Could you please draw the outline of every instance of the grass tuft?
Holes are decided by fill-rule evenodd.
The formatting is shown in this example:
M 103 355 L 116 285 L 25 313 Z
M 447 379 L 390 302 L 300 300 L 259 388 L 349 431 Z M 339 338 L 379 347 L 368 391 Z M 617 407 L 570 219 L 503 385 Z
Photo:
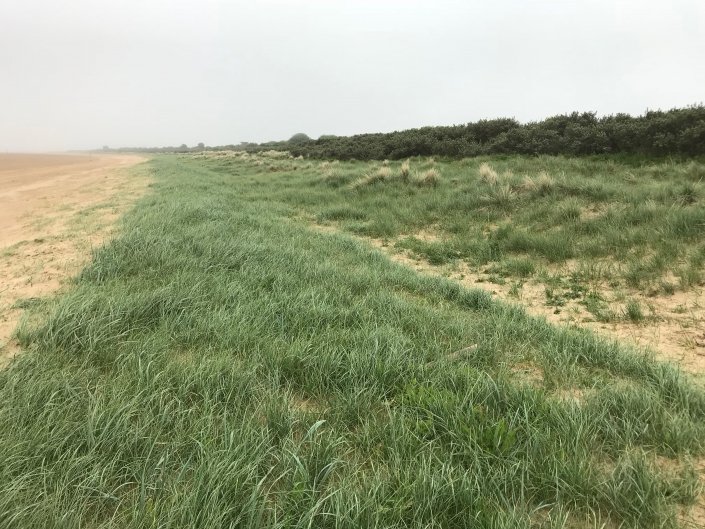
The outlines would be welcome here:
M 516 197 L 516 193 L 514 191 L 509 185 L 505 184 L 506 185 L 495 186 L 488 194 L 482 195 L 481 200 L 487 205 L 495 206 L 499 208 L 507 208 L 511 206 Z
M 401 165 L 400 168 L 400 176 L 402 180 L 406 181 L 408 180 L 411 173 L 411 165 L 409 160 L 405 160 Z
M 522 189 L 528 192 L 542 196 L 544 196 L 552 192 L 555 186 L 555 180 L 545 171 L 541 171 L 537 177 L 533 178 L 526 176 L 523 181 L 522 185 Z
M 435 187 L 440 184 L 441 179 L 441 175 L 439 170 L 435 168 L 431 168 L 419 173 L 415 173 L 412 178 L 411 181 L 414 185 L 422 187 Z
M 645 318 L 643 311 L 639 302 L 635 300 L 629 300 L 625 307 L 625 316 L 631 321 L 636 323 L 638 322 L 642 322 Z
M 498 174 L 490 164 L 486 162 L 484 162 L 479 165 L 478 172 L 480 179 L 491 186 L 494 186 L 498 184 L 499 178 Z
M 375 170 L 366 174 L 352 183 L 352 188 L 355 189 L 372 185 L 381 182 L 387 181 L 391 179 L 393 175 L 392 169 L 387 166 L 381 166 Z

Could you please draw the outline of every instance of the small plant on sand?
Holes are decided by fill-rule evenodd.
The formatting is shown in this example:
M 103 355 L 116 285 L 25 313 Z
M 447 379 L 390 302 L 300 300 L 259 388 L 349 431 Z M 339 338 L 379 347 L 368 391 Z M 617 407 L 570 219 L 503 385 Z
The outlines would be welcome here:
M 629 300 L 625 307 L 625 315 L 630 321 L 635 322 L 639 322 L 644 321 L 645 317 L 643 312 L 641 306 L 638 301 L 634 300 Z
M 586 309 L 590 313 L 594 316 L 595 320 L 599 322 L 606 323 L 616 320 L 616 315 L 611 311 L 608 304 L 601 295 L 597 291 L 593 290 L 593 291 L 588 292 L 580 302 Z

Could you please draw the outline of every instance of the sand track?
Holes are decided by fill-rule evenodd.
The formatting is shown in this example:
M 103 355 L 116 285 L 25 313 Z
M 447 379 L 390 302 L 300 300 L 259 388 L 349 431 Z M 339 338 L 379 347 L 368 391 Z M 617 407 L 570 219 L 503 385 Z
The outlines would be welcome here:
M 57 292 L 90 258 L 92 248 L 101 244 L 111 233 L 118 218 L 146 189 L 148 179 L 142 174 L 124 170 L 145 160 L 142 156 L 127 154 L 111 155 L 0 154 L 0 362 L 6 361 L 19 350 L 11 336 L 23 313 L 23 307 L 36 300 Z
M 623 320 L 606 323 L 599 322 L 576 300 L 569 300 L 560 311 L 546 304 L 545 284 L 531 278 L 523 282 L 517 296 L 512 294 L 512 281 L 502 285 L 490 281 L 488 273 L 480 273 L 465 263 L 454 263 L 447 265 L 434 265 L 406 250 L 396 248 L 393 241 L 352 235 L 358 239 L 378 249 L 394 261 L 413 269 L 419 273 L 443 277 L 459 283 L 466 287 L 484 290 L 503 302 L 522 306 L 530 315 L 541 317 L 553 324 L 586 328 L 605 338 L 618 341 L 654 353 L 655 358 L 676 364 L 701 384 L 705 384 L 705 287 L 697 286 L 685 292 L 678 292 L 668 296 L 648 296 L 637 290 L 630 291 L 630 296 L 648 307 L 658 315 L 638 324 Z M 345 233 L 338 226 L 317 224 L 315 219 L 305 215 L 301 218 L 315 230 L 324 233 Z M 424 236 L 417 233 L 416 237 Z

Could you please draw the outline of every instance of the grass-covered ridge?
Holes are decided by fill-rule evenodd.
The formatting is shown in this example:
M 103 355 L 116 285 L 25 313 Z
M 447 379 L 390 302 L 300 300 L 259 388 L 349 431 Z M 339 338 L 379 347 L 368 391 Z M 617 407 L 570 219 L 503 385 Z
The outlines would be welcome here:
M 38 313 L 19 332 L 29 352 L 0 374 L 0 525 L 11 528 L 52 527 L 532 527 L 568 527 L 597 520 L 633 527 L 674 526 L 678 509 L 694 500 L 699 484 L 691 462 L 702 456 L 705 433 L 705 394 L 669 365 L 659 364 L 581 332 L 557 329 L 448 281 L 417 275 L 349 236 L 316 232 L 295 219 L 304 202 L 320 205 L 321 176 L 282 172 L 275 181 L 262 165 L 203 165 L 197 161 L 164 156 L 153 161 L 155 188 L 125 220 L 122 236 L 98 252 L 71 292 Z M 299 179 L 309 189 L 293 200 L 285 183 Z M 411 182 L 397 193 L 432 189 L 432 185 Z M 271 187 L 280 183 L 280 197 Z
M 243 190 L 244 196 L 266 194 L 270 201 L 291 205 L 294 216 L 320 228 L 347 232 L 368 240 L 413 267 L 452 278 L 470 287 L 480 287 L 556 322 L 580 325 L 656 348 L 667 358 L 684 360 L 688 371 L 704 372 L 705 322 L 705 163 L 701 160 L 662 160 L 616 157 L 569 158 L 512 156 L 449 160 L 414 158 L 399 162 L 316 162 L 273 151 L 253 155 L 231 152 L 195 154 L 197 162 L 226 175 L 246 174 L 257 180 L 256 186 Z
M 492 263 L 501 271 L 524 267 L 527 274 L 570 261 L 579 275 L 641 289 L 666 292 L 702 284 L 705 279 L 705 163 L 697 160 L 684 161 L 605 158 L 525 157 L 483 158 L 447 161 L 419 158 L 402 162 L 318 162 L 240 155 L 220 157 L 205 155 L 206 166 L 228 175 L 249 171 L 253 175 L 261 175 L 256 187 L 245 189 L 247 195 L 267 192 L 271 200 L 292 205 L 321 224 L 332 223 L 349 232 L 368 237 L 395 240 L 437 265 L 461 258 L 477 268 Z M 429 238 L 415 235 L 431 229 L 436 236 Z M 520 262 L 529 260 L 536 265 L 533 271 Z

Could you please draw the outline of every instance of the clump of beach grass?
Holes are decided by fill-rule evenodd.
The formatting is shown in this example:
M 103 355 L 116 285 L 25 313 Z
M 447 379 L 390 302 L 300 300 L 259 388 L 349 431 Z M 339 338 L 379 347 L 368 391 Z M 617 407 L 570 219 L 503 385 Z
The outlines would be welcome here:
M 437 186 L 440 182 L 441 178 L 441 174 L 439 170 L 435 168 L 431 168 L 419 173 L 415 173 L 412 179 L 412 183 L 417 186 L 422 187 L 433 187 Z
M 482 181 L 492 186 L 498 185 L 499 178 L 498 174 L 494 168 L 487 162 L 482 162 L 478 169 L 478 173 Z
M 406 160 L 401 164 L 400 169 L 400 177 L 404 180 L 408 180 L 411 170 L 411 165 L 409 160 Z
M 509 206 L 513 202 L 516 197 L 516 194 L 509 184 L 494 186 L 489 193 L 481 196 L 481 200 L 486 204 L 496 206 L 501 208 Z
M 352 183 L 352 188 L 356 189 L 392 179 L 394 174 L 391 168 L 387 166 L 382 166 L 377 168 L 377 169 L 367 173 Z
M 545 195 L 550 193 L 555 188 L 555 181 L 549 173 L 545 171 L 541 171 L 535 178 L 528 176 L 525 177 L 521 186 L 523 190 L 534 194 Z

